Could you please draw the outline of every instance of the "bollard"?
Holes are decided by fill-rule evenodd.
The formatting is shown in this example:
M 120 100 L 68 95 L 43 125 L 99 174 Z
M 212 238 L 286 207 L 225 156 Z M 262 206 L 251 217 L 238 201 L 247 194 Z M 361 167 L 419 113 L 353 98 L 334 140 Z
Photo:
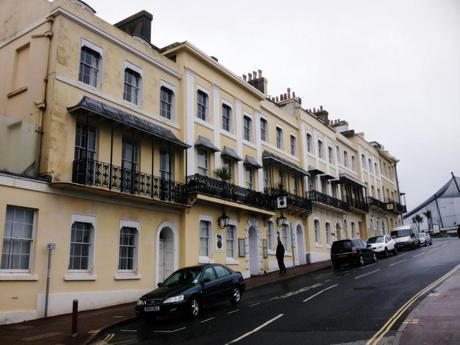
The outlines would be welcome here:
M 78 328 L 78 300 L 76 299 L 73 300 L 72 313 L 72 337 L 76 337 L 77 336 Z

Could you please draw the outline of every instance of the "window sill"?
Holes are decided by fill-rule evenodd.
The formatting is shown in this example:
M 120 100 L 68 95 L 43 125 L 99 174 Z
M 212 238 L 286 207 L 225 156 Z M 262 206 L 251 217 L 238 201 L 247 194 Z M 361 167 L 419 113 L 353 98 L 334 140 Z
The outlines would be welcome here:
M 226 264 L 229 265 L 239 265 L 239 260 L 235 260 L 237 259 L 227 257 L 226 260 Z
M 237 140 L 236 136 L 232 133 L 224 129 L 221 129 L 221 134 L 235 140 Z
M 0 281 L 38 281 L 39 279 L 39 275 L 35 275 L 28 273 L 21 273 L 13 272 L 9 273 L 5 272 L 1 272 L 0 275 Z
M 26 91 L 27 91 L 28 87 L 26 86 L 24 86 L 12 91 L 7 94 L 7 98 L 10 98 L 22 93 Z
M 206 256 L 199 256 L 198 259 L 198 263 L 203 264 L 209 263 L 213 263 L 215 261 Z
M 210 129 L 214 129 L 214 127 L 208 122 L 197 117 L 195 117 L 194 122 L 202 126 Z
M 119 272 L 114 276 L 114 280 L 140 280 L 141 278 L 141 276 L 134 272 Z
M 257 146 L 253 143 L 252 142 L 245 139 L 242 140 L 243 144 L 254 149 L 257 149 Z
M 318 248 L 322 248 L 323 246 L 321 244 L 315 243 L 315 247 Z
M 65 275 L 64 278 L 65 281 L 95 281 L 97 277 L 98 276 L 89 273 L 81 272 L 83 273 L 77 272 L 72 272 Z

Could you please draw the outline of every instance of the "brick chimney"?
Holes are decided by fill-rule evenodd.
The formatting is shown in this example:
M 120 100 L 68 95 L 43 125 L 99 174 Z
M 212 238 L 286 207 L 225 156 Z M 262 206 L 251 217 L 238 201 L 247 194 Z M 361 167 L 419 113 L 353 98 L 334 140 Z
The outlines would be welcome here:
M 316 115 L 323 123 L 328 124 L 329 124 L 328 114 L 329 114 L 324 108 L 323 110 L 323 106 L 320 106 L 320 108 L 316 110 L 314 107 L 314 115 Z
M 151 23 L 153 19 L 153 15 L 145 10 L 143 10 L 113 25 L 124 31 L 132 36 L 140 37 L 147 42 L 151 44 Z
M 268 81 L 262 74 L 262 70 L 258 70 L 258 72 L 249 72 L 248 77 L 249 75 L 248 82 L 250 84 L 261 92 L 266 96 L 267 96 L 268 92 Z

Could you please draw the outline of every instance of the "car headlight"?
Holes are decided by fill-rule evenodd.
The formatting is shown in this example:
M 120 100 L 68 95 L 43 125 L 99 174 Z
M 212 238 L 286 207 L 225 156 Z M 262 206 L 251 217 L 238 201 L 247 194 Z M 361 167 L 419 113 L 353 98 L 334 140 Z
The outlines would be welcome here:
M 180 302 L 184 300 L 184 295 L 177 295 L 179 296 L 174 296 L 166 299 L 163 303 L 173 303 Z
M 137 303 L 137 305 L 144 305 L 144 301 L 142 300 L 138 300 Z

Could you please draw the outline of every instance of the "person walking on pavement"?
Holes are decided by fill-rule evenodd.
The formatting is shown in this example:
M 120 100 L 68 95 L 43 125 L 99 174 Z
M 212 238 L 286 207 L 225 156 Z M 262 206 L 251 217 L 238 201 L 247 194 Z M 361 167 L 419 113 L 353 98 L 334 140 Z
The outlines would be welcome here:
M 276 250 L 276 255 L 279 267 L 280 273 L 281 275 L 286 274 L 286 268 L 284 262 L 284 258 L 285 250 L 283 245 L 280 240 L 279 238 L 278 240 L 278 244 Z

